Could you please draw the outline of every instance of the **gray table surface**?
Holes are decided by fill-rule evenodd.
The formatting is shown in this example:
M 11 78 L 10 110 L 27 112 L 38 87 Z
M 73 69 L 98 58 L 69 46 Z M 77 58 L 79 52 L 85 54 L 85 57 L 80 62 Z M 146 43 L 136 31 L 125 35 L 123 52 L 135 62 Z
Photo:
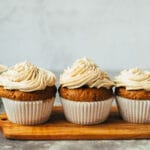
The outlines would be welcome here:
M 34 141 L 30 140 L 26 141 L 20 140 L 9 140 L 4 138 L 1 132 L 0 133 L 0 150 L 11 150 L 9 149 L 17 150 L 70 150 L 70 149 L 74 150 L 79 149 L 79 150 L 83 149 L 90 150 L 130 150 L 150 150 L 150 140 L 145 140 L 147 139 L 141 140 L 77 140 L 71 141 L 73 140 L 66 141 L 68 140 L 55 141 L 57 140 L 49 141 Z M 0 113 L 4 112 L 3 104 L 0 101 Z M 58 96 L 56 98 L 55 105 L 60 105 L 59 99 Z M 111 75 L 113 75 L 116 73 L 112 74 L 111 72 Z

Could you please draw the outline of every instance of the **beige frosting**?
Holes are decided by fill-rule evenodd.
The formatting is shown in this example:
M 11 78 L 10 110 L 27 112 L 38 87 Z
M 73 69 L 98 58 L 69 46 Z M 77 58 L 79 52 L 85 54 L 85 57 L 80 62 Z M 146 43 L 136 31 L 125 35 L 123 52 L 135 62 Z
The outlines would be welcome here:
M 109 78 L 107 74 L 101 70 L 100 69 L 94 62 L 86 58 L 81 58 L 75 62 L 71 68 L 68 67 L 60 77 L 60 84 L 64 87 L 66 87 L 70 89 L 79 88 L 85 85 L 89 86 L 91 88 L 95 87 L 98 88 L 104 87 L 108 89 L 112 87 L 114 84 Z
M 132 68 L 134 69 L 127 70 L 123 70 L 119 76 L 115 77 L 116 88 L 117 87 L 126 87 L 127 90 L 138 90 L 142 89 L 148 91 L 150 91 L 150 72 L 148 71 L 144 71 L 140 69 L 136 68 Z
M 13 90 L 18 90 L 26 92 L 30 92 L 40 90 L 44 90 L 47 86 L 51 86 L 55 85 L 55 81 L 56 79 L 54 74 L 49 71 L 39 68 L 35 66 L 29 62 L 22 62 L 24 63 L 16 64 L 15 66 L 8 68 L 8 70 L 0 75 L 0 86 L 2 86 L 6 89 Z
M 0 65 L 0 73 L 1 73 L 7 70 L 7 67 L 3 65 Z

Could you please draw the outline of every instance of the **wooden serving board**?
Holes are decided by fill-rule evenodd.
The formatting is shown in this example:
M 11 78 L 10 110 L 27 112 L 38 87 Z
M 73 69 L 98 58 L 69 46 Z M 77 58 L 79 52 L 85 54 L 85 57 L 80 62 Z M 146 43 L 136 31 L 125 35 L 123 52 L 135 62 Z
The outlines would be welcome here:
M 128 123 L 124 121 L 119 117 L 118 112 L 116 107 L 112 107 L 111 114 L 106 122 L 101 124 L 96 125 L 86 126 L 78 125 L 70 123 L 66 120 L 63 114 L 62 107 L 55 107 L 54 106 L 53 111 L 51 118 L 47 123 L 35 126 L 26 126 L 18 125 L 14 124 L 9 121 L 8 120 L 6 114 L 1 114 L 0 117 L 0 126 L 4 136 L 9 139 L 28 140 L 85 140 L 106 139 L 149 139 L 150 137 L 150 124 L 134 124 Z

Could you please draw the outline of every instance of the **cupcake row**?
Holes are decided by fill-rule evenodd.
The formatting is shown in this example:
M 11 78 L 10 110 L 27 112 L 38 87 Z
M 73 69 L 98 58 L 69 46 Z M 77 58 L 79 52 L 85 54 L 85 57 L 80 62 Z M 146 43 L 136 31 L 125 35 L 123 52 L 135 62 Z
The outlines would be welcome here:
M 76 124 L 87 125 L 97 124 L 104 122 L 108 118 L 112 104 L 112 102 L 115 98 L 120 114 L 124 120 L 133 123 L 150 123 L 150 72 L 148 71 L 141 70 L 137 68 L 127 70 L 123 70 L 119 75 L 114 78 L 114 80 L 111 80 L 108 75 L 97 66 L 92 60 L 86 58 L 82 58 L 74 62 L 72 66 L 67 68 L 60 76 L 60 85 L 58 90 L 63 109 L 65 116 L 68 121 Z M 2 99 L 7 116 L 10 121 L 14 123 L 25 125 L 34 125 L 46 122 L 50 117 L 56 94 L 57 90 L 55 83 L 56 83 L 56 79 L 55 74 L 51 72 L 42 68 L 36 66 L 29 62 L 23 62 L 8 68 L 4 66 L 0 65 L 0 96 Z

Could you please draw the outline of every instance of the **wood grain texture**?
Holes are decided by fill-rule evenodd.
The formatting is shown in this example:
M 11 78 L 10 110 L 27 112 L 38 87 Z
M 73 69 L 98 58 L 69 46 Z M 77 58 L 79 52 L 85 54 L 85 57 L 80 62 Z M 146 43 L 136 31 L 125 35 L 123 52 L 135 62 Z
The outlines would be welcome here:
M 9 139 L 30 140 L 84 140 L 105 139 L 149 139 L 150 137 L 150 124 L 134 124 L 128 123 L 124 121 L 119 117 L 118 112 L 116 107 L 112 107 L 111 114 L 106 122 L 101 124 L 96 125 L 86 126 L 78 125 L 67 122 L 63 114 L 62 107 L 55 107 L 54 106 L 53 111 L 51 118 L 47 123 L 35 126 L 27 126 L 17 125 L 12 123 L 7 120 L 7 118 L 6 114 L 1 114 L 0 117 L 0 126 L 4 136 Z

